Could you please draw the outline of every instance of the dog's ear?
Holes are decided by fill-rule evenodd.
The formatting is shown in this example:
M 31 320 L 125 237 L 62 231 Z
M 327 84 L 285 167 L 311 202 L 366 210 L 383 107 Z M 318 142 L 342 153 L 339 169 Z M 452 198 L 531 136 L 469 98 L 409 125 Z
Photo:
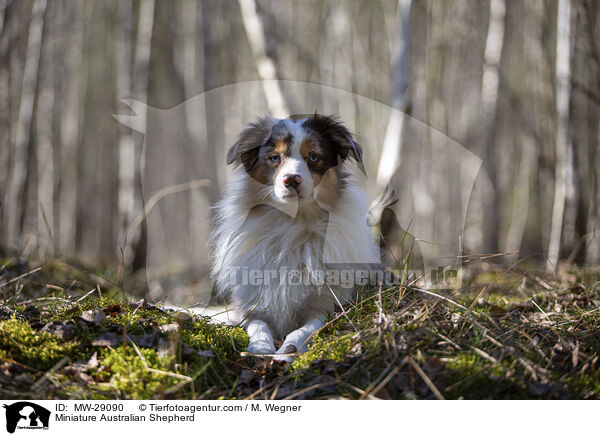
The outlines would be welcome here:
M 268 138 L 274 125 L 278 121 L 269 116 L 262 118 L 258 118 L 256 122 L 250 123 L 241 133 L 238 140 L 230 149 L 227 154 L 227 164 L 237 166 L 244 163 L 245 168 L 252 164 L 253 156 L 258 149 Z
M 342 161 L 350 157 L 354 158 L 358 162 L 362 162 L 363 156 L 362 148 L 355 140 L 351 132 L 334 116 L 319 115 L 315 113 L 304 121 L 303 126 L 310 129 L 318 135 L 323 140 L 332 144 L 335 148 Z

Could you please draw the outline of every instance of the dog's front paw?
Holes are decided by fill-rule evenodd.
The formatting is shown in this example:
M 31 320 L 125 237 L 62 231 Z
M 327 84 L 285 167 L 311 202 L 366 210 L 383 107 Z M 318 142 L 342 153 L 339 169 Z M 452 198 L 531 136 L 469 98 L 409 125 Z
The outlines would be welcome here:
M 275 348 L 273 342 L 268 340 L 260 339 L 255 340 L 251 340 L 246 350 L 247 351 L 254 354 L 271 354 L 275 353 Z
M 273 361 L 281 363 L 285 363 L 290 364 L 293 362 L 294 358 L 294 356 L 287 355 L 283 354 L 281 355 L 275 354 L 273 357 Z
M 296 345 L 289 343 L 285 343 L 277 350 L 276 354 L 273 358 L 273 360 L 280 362 L 286 363 L 290 363 L 294 360 L 295 356 L 291 354 L 297 353 L 297 349 Z
M 295 353 L 298 351 L 296 345 L 294 344 L 288 343 L 284 343 L 277 352 L 281 354 L 281 353 L 290 354 Z

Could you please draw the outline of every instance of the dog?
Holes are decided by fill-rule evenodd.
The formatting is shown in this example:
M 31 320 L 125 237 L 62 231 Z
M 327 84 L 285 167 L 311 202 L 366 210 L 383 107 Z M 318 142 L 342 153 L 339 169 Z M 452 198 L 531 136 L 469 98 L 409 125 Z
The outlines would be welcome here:
M 227 188 L 224 197 L 216 206 L 214 229 L 210 239 L 214 260 L 211 273 L 216 285 L 217 295 L 227 297 L 242 319 L 249 336 L 248 352 L 258 354 L 273 354 L 277 360 L 291 362 L 290 354 L 305 351 L 314 333 L 322 327 L 335 307 L 351 300 L 357 287 L 354 283 L 342 283 L 335 272 L 350 272 L 371 271 L 380 265 L 380 252 L 367 221 L 369 202 L 356 171 L 349 170 L 348 165 L 352 159 L 362 166 L 363 151 L 351 132 L 336 117 L 316 114 L 282 119 L 267 116 L 247 125 L 227 154 L 227 163 L 236 169 L 234 180 Z M 276 350 L 274 338 L 284 339 L 282 345 Z

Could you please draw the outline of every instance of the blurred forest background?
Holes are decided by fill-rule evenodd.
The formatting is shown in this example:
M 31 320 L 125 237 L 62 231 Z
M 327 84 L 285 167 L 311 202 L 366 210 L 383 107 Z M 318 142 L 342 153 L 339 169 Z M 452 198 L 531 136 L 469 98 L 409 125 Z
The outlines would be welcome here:
M 171 108 L 199 94 L 226 85 L 261 79 L 282 79 L 331 86 L 395 108 L 450 137 L 484 161 L 467 210 L 464 238 L 465 253 L 508 253 L 504 260 L 532 259 L 553 268 L 559 260 L 588 264 L 600 263 L 600 147 L 600 2 L 593 0 L 388 1 L 144 0 L 0 0 L 0 251 L 17 252 L 34 257 L 61 257 L 95 265 L 124 263 L 125 272 L 145 266 L 146 227 L 136 219 L 142 210 L 141 168 L 154 165 L 142 152 L 143 135 L 117 122 L 111 114 L 127 113 L 120 99 L 133 98 L 158 108 Z M 381 139 L 367 152 L 377 179 L 395 179 L 388 162 L 396 160 L 402 143 L 411 142 L 411 134 L 390 116 L 379 133 Z M 226 106 L 208 111 L 202 127 L 214 148 L 203 151 L 202 164 L 217 174 L 225 170 L 224 153 L 230 145 Z M 265 86 L 263 97 L 275 113 L 284 104 Z M 221 196 L 219 183 L 202 192 L 208 204 Z M 243 107 L 247 122 L 259 115 L 251 106 Z M 428 193 L 435 204 L 444 204 L 443 194 Z M 194 120 L 180 126 L 194 136 Z M 346 114 L 342 103 L 339 110 L 344 120 L 361 113 Z M 127 227 L 132 229 L 123 247 Z M 192 195 L 183 189 L 178 195 Z

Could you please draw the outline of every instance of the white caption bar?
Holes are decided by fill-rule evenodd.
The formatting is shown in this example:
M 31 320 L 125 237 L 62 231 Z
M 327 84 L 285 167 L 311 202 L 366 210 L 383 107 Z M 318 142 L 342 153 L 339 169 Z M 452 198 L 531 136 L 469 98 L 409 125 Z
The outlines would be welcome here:
M 577 434 L 599 434 L 596 419 L 599 403 L 595 401 L 374 401 L 367 402 L 351 401 L 80 401 L 36 401 L 0 400 L 4 408 L 0 421 L 3 431 L 20 436 L 44 436 L 52 434 L 85 436 L 119 434 L 131 432 L 162 436 L 169 432 L 200 434 L 215 434 L 263 435 L 273 431 L 280 433 L 310 435 L 314 434 L 351 435 L 400 434 L 480 435 L 535 434 L 554 435 Z

